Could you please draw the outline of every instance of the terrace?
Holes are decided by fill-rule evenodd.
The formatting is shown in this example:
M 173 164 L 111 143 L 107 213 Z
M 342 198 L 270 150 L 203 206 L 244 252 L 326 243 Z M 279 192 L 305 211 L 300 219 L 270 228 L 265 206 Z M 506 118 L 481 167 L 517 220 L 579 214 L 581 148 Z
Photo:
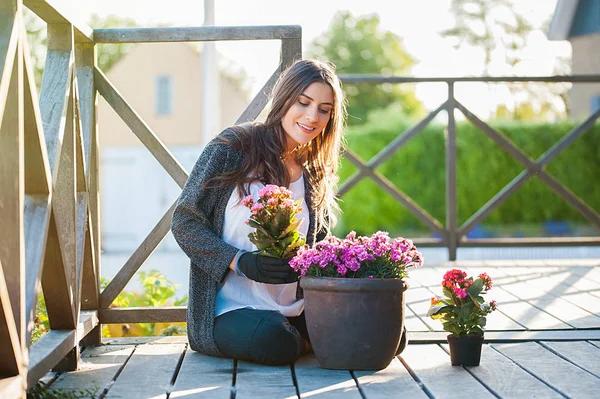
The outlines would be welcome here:
M 542 396 L 591 397 L 600 387 L 600 260 L 456 261 L 457 248 L 496 246 L 566 246 L 599 245 L 600 237 L 469 239 L 465 235 L 531 178 L 538 178 L 594 225 L 600 227 L 600 215 L 545 170 L 545 166 L 596 122 L 598 110 L 535 161 L 462 105 L 454 96 L 455 83 L 480 81 L 600 82 L 600 76 L 577 76 L 510 78 L 414 78 L 371 76 L 341 76 L 346 83 L 368 82 L 373 83 L 439 82 L 448 85 L 448 98 L 424 119 L 397 137 L 391 144 L 367 162 L 349 151 L 346 156 L 359 170 L 339 188 L 342 195 L 364 177 L 373 180 L 440 237 L 416 241 L 417 245 L 447 247 L 451 262 L 431 263 L 411 275 L 406 321 L 411 341 L 407 350 L 386 369 L 378 372 L 334 371 L 321 369 L 310 355 L 290 367 L 265 367 L 224 359 L 209 358 L 190 351 L 184 337 L 101 340 L 101 325 L 113 323 L 163 322 L 185 321 L 186 307 L 150 308 L 109 308 L 114 300 L 168 233 L 174 203 L 105 289 L 100 290 L 99 156 L 96 123 L 97 97 L 100 93 L 180 187 L 186 182 L 187 172 L 96 65 L 96 43 L 122 43 L 235 40 L 277 40 L 281 42 L 281 63 L 237 122 L 254 120 L 267 103 L 267 93 L 282 70 L 301 55 L 301 29 L 297 26 L 113 29 L 93 29 L 70 18 L 46 0 L 0 0 L 0 187 L 0 220 L 0 368 L 0 396 L 24 398 L 26 389 L 41 379 L 52 389 L 96 389 L 101 397 L 263 396 L 268 397 L 350 396 L 374 397 L 404 394 L 410 397 L 444 397 L 463 394 L 450 387 L 469 387 L 469 393 L 500 397 Z M 436 292 L 443 270 L 458 266 L 474 272 L 485 269 L 497 282 L 493 292 L 502 307 L 490 317 L 481 367 L 476 368 L 450 367 L 441 326 L 424 317 L 431 295 Z M 437 220 L 375 170 L 442 111 L 448 114 L 446 147 L 446 201 L 446 221 Z M 463 224 L 458 225 L 456 189 L 456 109 L 524 167 L 524 171 Z M 22 18 L 24 5 L 48 23 L 48 51 L 40 95 L 33 82 L 31 59 Z M 47 305 L 51 331 L 31 346 L 30 342 L 40 285 Z

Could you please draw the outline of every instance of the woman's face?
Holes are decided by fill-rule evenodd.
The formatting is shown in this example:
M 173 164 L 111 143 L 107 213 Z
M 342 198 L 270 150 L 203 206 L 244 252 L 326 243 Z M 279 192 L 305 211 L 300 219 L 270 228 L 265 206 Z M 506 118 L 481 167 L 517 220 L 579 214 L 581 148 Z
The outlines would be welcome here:
M 282 119 L 282 126 L 287 135 L 286 139 L 287 150 L 290 151 L 299 145 L 306 144 L 322 132 L 325 128 L 330 118 L 333 106 L 333 90 L 327 84 L 319 82 L 314 82 L 308 86 L 294 101 L 294 102 Z

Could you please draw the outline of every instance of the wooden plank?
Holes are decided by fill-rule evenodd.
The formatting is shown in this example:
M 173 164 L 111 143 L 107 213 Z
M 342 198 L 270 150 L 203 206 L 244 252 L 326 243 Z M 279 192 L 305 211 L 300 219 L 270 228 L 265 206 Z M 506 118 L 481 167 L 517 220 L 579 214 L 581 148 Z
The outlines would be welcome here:
M 73 293 L 69 288 L 69 278 L 64 263 L 62 250 L 59 238 L 59 234 L 55 219 L 55 211 L 53 210 L 51 214 L 42 275 L 42 288 L 46 299 L 46 303 L 50 322 L 52 329 L 71 329 L 75 327 L 75 317 L 71 305 L 73 302 Z
M 571 362 L 600 378 L 600 348 L 597 347 L 586 341 L 572 341 L 570 342 L 541 342 L 542 345 L 554 351 Z
M 48 195 L 26 195 L 24 203 L 25 248 L 26 276 L 25 282 L 26 302 L 26 308 L 25 306 L 27 329 L 28 333 L 27 342 L 29 342 L 29 336 L 31 332 L 35 315 L 35 309 L 37 302 L 37 292 L 39 288 L 41 273 L 46 247 L 49 224 L 50 224 L 50 199 Z
M 543 330 L 539 331 L 485 331 L 485 342 L 516 342 L 539 341 L 562 341 L 585 340 L 600 340 L 600 330 Z M 422 332 L 410 332 L 409 338 L 411 344 L 432 343 L 442 343 L 446 342 L 446 337 L 448 333 L 444 331 Z
M 563 398 L 562 396 L 513 362 L 487 345 L 483 345 L 480 366 L 476 367 L 469 367 L 468 370 L 471 373 L 490 389 L 500 397 L 508 399 L 512 398 L 517 399 L 537 397 L 540 398 Z M 447 344 L 445 346 L 446 350 L 448 350 Z
M 225 398 L 230 396 L 232 384 L 233 360 L 229 359 L 213 357 L 201 354 L 188 349 L 186 353 L 174 386 L 168 390 L 171 398 L 200 396 L 207 399 L 218 398 Z
M 570 329 L 572 327 L 543 310 L 536 307 L 526 301 L 522 301 L 518 298 L 502 288 L 496 285 L 490 292 L 489 299 L 494 299 L 498 302 L 499 310 L 520 324 L 530 329 Z
M 72 24 L 75 29 L 75 39 L 79 42 L 94 42 L 94 34 L 93 29 L 86 24 L 73 18 L 68 9 L 60 9 L 55 5 L 46 0 L 23 0 L 24 5 L 35 13 L 48 24 Z
M 5 109 L 5 105 L 11 81 L 11 77 L 18 46 L 20 31 L 19 24 L 15 23 L 16 7 L 16 3 L 12 0 L 10 4 L 4 4 L 0 5 L 0 109 Z M 4 113 L 0 111 L 0 126 L 2 123 L 2 118 Z
M 521 301 L 525 301 L 537 308 L 541 309 L 567 324 L 576 328 L 596 328 L 600 327 L 600 318 L 589 312 L 549 292 L 553 287 L 550 285 L 545 287 L 545 289 L 541 289 L 525 282 L 519 282 L 510 284 L 503 284 L 501 288 L 513 295 Z
M 49 161 L 44 136 L 43 125 L 33 70 L 30 61 L 30 52 L 26 38 L 27 38 L 24 26 L 22 30 L 23 44 L 24 86 L 24 116 L 25 176 L 25 196 L 24 209 L 26 278 L 25 282 L 26 302 L 25 309 L 27 330 L 26 341 L 29 345 L 37 301 L 37 292 L 39 288 L 50 219 L 51 175 Z
M 425 316 L 430 306 L 432 294 L 427 288 L 421 287 L 417 288 L 410 288 L 405 295 L 405 299 L 406 307 L 416 315 L 430 330 L 435 331 L 442 331 L 442 325 L 437 321 L 435 321 Z
M 404 324 L 405 328 L 409 331 L 432 331 L 420 318 L 417 314 L 415 314 L 411 308 L 405 306 L 405 313 Z M 409 337 L 410 340 L 410 334 Z
M 4 272 L 0 261 L 0 359 L 3 359 L 0 363 L 0 376 L 12 376 L 19 375 L 22 363 L 21 348 L 17 327 L 14 318 L 6 284 L 4 277 Z
M 518 344 L 494 344 L 493 347 L 528 371 L 530 373 L 558 391 L 567 396 L 581 398 L 597 398 L 598 391 L 600 388 L 600 379 L 590 374 L 569 362 L 557 356 L 536 343 L 522 343 Z
M 346 370 L 336 370 L 322 369 L 314 355 L 307 355 L 299 359 L 295 364 L 295 373 L 299 390 L 302 398 L 313 397 L 330 399 L 341 398 L 362 398 L 354 380 L 350 373 Z M 296 395 L 290 395 L 292 398 Z
M 24 380 L 22 376 L 13 376 L 15 377 L 1 378 L 0 381 L 0 397 L 5 398 L 25 398 L 25 387 Z
M 19 345 L 25 348 L 25 269 L 23 209 L 24 205 L 24 151 L 23 138 L 24 134 L 23 113 L 22 60 L 20 45 L 15 42 L 20 31 L 18 21 L 13 29 L 14 36 L 10 40 L 8 54 L 12 60 L 6 59 L 0 82 L 0 115 L 3 115 L 0 125 L 0 218 L 2 225 L 0 232 L 0 261 L 3 265 L 5 278 L 15 323 L 19 338 Z M 10 70 L 6 69 L 10 63 Z
M 260 114 L 268 102 L 270 94 L 279 76 L 279 71 L 275 71 L 267 81 L 261 89 L 255 96 L 248 106 L 238 118 L 235 124 L 239 124 L 247 122 L 252 121 Z
M 72 52 L 69 50 L 47 50 L 44 72 L 40 94 L 40 108 L 42 117 L 44 134 L 52 178 L 52 182 L 56 182 L 66 120 L 71 87 L 73 64 Z
M 494 397 L 485 386 L 481 385 L 473 376 L 462 367 L 452 367 L 450 363 L 450 357 L 439 345 L 409 345 L 401 355 L 401 357 L 427 389 L 435 398 L 464 398 L 465 392 L 461 390 L 448 389 L 449 385 L 469 387 L 469 396 L 481 398 L 492 398 Z
M 282 397 L 284 398 L 295 397 L 296 392 L 289 365 L 281 366 L 268 366 L 242 361 L 238 361 L 235 386 L 236 398 L 273 397 Z M 225 380 L 228 376 L 224 375 Z
M 99 202 L 99 187 L 98 180 L 99 174 L 98 151 L 99 153 L 96 125 L 97 103 L 97 93 L 94 87 L 94 68 L 96 64 L 96 47 L 92 44 L 78 44 L 75 51 L 76 65 L 76 76 L 79 99 L 78 106 L 78 112 L 80 117 L 83 158 L 83 165 L 86 178 L 88 197 L 88 213 L 85 243 L 82 283 L 82 309 L 99 309 L 100 270 L 100 248 L 101 235 L 99 229 L 99 215 L 100 211 Z
M 76 258 L 75 269 L 76 267 L 75 294 L 75 301 L 74 305 L 76 313 L 79 313 L 81 305 L 81 293 L 85 245 L 86 239 L 87 217 L 87 193 L 83 192 L 78 192 L 76 199 L 76 203 L 75 234 Z
M 143 28 L 94 29 L 94 41 L 97 43 L 137 43 L 160 42 L 169 42 L 212 41 L 243 40 L 274 40 L 288 38 L 301 38 L 301 27 L 297 25 L 282 25 L 280 26 L 219 26 L 185 27 Z
M 103 291 L 100 297 L 100 306 L 103 308 L 108 308 L 142 265 L 162 241 L 166 235 L 170 231 L 172 215 L 178 200 L 175 201 L 152 230 L 119 271 L 109 284 Z
M 88 208 L 87 227 L 85 231 L 85 241 L 84 258 L 82 274 L 81 293 L 81 310 L 95 310 L 99 309 L 99 297 L 100 283 L 95 260 L 95 249 L 93 246 L 94 239 L 92 235 L 93 228 L 90 221 L 91 217 L 90 212 L 92 211 Z
M 129 337 L 107 338 L 104 339 L 102 345 L 130 345 L 151 344 L 155 344 L 159 345 L 166 344 L 187 344 L 188 342 L 187 336 L 151 336 L 147 337 Z
M 34 75 L 33 68 L 30 64 L 29 50 L 27 40 L 23 40 L 24 90 L 24 134 L 25 156 L 25 190 L 26 194 L 50 194 L 51 190 L 50 169 L 44 136 L 43 125 Z M 26 38 L 26 33 L 23 28 L 23 37 Z
M 118 346 L 101 346 L 89 348 L 82 352 L 78 371 L 62 373 L 52 385 L 51 389 L 74 390 L 82 390 L 99 388 L 98 393 L 100 393 L 109 386 L 116 375 L 121 369 L 127 361 L 134 350 L 135 346 L 131 345 L 122 345 Z
M 396 392 L 411 398 L 425 398 L 429 397 L 425 393 L 411 376 L 407 370 L 397 358 L 394 358 L 388 367 L 382 370 L 376 371 L 354 371 L 359 386 L 368 398 L 389 398 L 390 392 Z
M 143 345 L 137 346 L 133 354 L 112 386 L 105 397 L 110 398 L 141 397 L 148 398 L 153 397 L 157 398 L 166 397 L 167 388 L 172 380 L 177 365 L 180 358 L 186 347 L 187 346 L 182 344 L 163 345 Z
M 77 344 L 77 330 L 51 330 L 30 347 L 29 354 L 29 368 L 27 376 L 27 381 L 29 389 L 36 384 L 39 379 L 69 353 Z
M 29 361 L 27 377 L 27 381 L 28 387 L 31 387 L 72 350 L 85 335 L 98 325 L 97 312 L 82 312 L 77 329 L 69 330 L 51 330 L 38 341 L 29 348 Z
M 128 126 L 177 184 L 182 188 L 187 180 L 188 174 L 160 139 L 142 119 L 140 115 L 132 108 L 118 91 L 101 71 L 96 68 L 94 75 L 95 84 L 99 93 L 103 96 L 106 101 Z
M 186 322 L 186 306 L 172 306 L 170 307 L 136 307 L 99 309 L 99 319 L 102 324 L 121 323 L 135 323 L 158 322 Z

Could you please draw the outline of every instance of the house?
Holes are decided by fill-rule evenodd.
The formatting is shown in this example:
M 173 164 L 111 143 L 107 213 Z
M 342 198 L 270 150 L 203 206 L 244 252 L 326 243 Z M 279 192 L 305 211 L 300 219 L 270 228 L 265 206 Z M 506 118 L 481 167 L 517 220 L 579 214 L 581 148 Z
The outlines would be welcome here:
M 558 0 L 554 14 L 550 24 L 548 35 L 550 40 L 568 40 L 572 47 L 572 74 L 577 75 L 589 74 L 600 75 L 600 25 L 600 0 Z M 573 85 L 569 93 L 570 101 L 570 117 L 579 119 L 588 117 L 591 113 L 600 108 L 600 83 L 585 84 L 579 83 Z
M 202 102 L 201 55 L 188 43 L 152 43 L 137 45 L 105 74 L 125 99 L 160 138 L 189 173 L 202 149 Z M 100 96 L 98 115 L 99 141 L 101 156 L 102 245 L 103 251 L 110 253 L 130 253 L 139 245 L 178 196 L 181 190 L 104 99 Z M 220 87 L 220 110 L 220 130 L 233 124 L 249 103 L 249 96 L 221 72 Z M 178 248 L 172 238 L 168 237 L 158 249 L 165 250 Z

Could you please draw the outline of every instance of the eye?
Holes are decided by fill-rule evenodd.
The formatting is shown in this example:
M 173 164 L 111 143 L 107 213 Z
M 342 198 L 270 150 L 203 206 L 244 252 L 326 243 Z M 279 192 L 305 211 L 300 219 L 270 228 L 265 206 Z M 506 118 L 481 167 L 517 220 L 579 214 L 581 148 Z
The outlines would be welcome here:
M 328 114 L 332 111 L 329 109 L 325 109 L 319 108 L 319 112 L 321 112 L 323 114 Z
M 298 101 L 298 102 L 301 106 L 306 107 L 310 104 L 306 103 L 305 103 L 299 100 Z

